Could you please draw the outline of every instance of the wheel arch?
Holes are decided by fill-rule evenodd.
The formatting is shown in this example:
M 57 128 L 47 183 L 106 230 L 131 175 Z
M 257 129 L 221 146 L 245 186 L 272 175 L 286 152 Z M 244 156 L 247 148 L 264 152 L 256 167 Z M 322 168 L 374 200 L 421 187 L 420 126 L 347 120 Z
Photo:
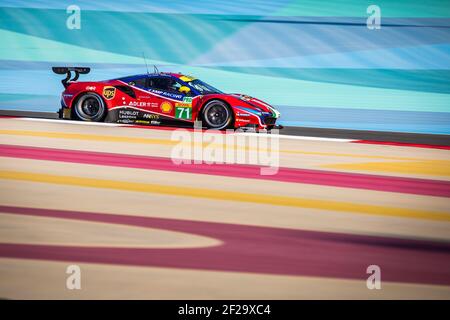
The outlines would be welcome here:
M 222 102 L 227 105 L 232 112 L 231 113 L 232 117 L 232 121 L 231 123 L 233 126 L 234 127 L 235 120 L 236 118 L 235 111 L 231 104 L 227 101 L 224 99 L 215 97 L 207 100 L 203 102 L 201 106 L 198 110 L 197 117 L 196 115 L 196 120 L 203 120 L 201 119 L 203 112 L 203 110 L 208 103 L 212 101 L 218 101 Z
M 99 93 L 95 91 L 84 90 L 79 92 L 72 98 L 71 105 L 70 104 L 71 119 L 78 119 L 75 109 L 76 104 L 81 97 L 86 94 L 95 94 L 100 97 L 100 98 L 103 102 L 105 106 L 105 113 L 103 117 L 102 116 L 103 121 L 107 116 L 110 108 L 109 101 L 108 101 Z

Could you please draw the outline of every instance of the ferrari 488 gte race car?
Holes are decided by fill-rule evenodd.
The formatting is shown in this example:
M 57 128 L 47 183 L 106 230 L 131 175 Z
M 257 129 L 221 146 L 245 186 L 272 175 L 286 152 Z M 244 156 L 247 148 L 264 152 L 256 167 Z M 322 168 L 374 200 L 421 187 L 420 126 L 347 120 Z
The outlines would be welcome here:
M 263 129 L 273 129 L 280 114 L 275 108 L 258 99 L 240 94 L 226 94 L 198 79 L 178 73 L 158 72 L 124 77 L 105 81 L 85 82 L 77 81 L 80 74 L 86 74 L 90 72 L 90 68 L 80 67 L 52 67 L 53 71 L 58 74 L 66 74 L 66 78 L 62 82 L 65 88 L 62 94 L 61 103 L 62 107 L 59 112 L 60 118 L 96 122 L 100 121 L 133 124 L 141 124 L 158 125 L 162 123 L 168 124 L 191 125 L 198 120 L 202 121 L 202 125 L 207 128 L 220 129 L 232 128 Z

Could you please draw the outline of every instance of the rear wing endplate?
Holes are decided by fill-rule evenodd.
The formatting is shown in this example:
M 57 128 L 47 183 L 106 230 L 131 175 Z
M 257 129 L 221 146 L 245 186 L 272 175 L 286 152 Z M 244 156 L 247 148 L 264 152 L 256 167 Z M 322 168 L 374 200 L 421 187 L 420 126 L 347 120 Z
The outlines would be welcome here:
M 69 80 L 70 81 L 74 81 L 78 80 L 80 74 L 87 74 L 91 71 L 89 67 L 52 67 L 53 72 L 57 74 L 66 74 L 66 78 L 65 78 L 61 81 L 64 87 L 67 88 Z M 72 72 L 76 73 L 75 74 L 72 78 Z

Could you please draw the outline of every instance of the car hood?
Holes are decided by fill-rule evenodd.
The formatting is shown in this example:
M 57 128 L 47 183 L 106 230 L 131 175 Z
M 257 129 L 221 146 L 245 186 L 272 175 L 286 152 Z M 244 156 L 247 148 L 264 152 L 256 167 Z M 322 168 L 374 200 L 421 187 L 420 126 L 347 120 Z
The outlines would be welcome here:
M 253 109 L 256 111 L 259 111 L 266 115 L 272 114 L 271 115 L 276 118 L 277 118 L 281 115 L 280 114 L 274 107 L 263 101 L 259 99 L 243 94 L 230 94 L 246 104 L 246 106 L 245 107 Z
M 266 116 L 272 116 L 277 118 L 281 115 L 276 109 L 267 103 L 259 99 L 252 97 L 248 95 L 235 93 L 229 94 L 220 94 L 220 96 L 225 97 L 229 100 L 233 100 L 233 106 L 242 108 L 244 112 L 245 111 L 259 115 Z

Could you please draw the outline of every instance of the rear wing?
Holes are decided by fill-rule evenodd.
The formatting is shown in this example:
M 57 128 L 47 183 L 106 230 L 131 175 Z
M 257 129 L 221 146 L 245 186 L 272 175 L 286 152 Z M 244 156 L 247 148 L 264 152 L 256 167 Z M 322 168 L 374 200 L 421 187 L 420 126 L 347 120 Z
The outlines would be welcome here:
M 67 88 L 69 80 L 70 81 L 74 81 L 78 80 L 80 74 L 87 74 L 91 71 L 89 67 L 52 67 L 53 72 L 57 74 L 66 74 L 66 78 L 65 78 L 61 81 L 64 87 Z M 75 74 L 72 78 L 72 72 L 76 73 Z

